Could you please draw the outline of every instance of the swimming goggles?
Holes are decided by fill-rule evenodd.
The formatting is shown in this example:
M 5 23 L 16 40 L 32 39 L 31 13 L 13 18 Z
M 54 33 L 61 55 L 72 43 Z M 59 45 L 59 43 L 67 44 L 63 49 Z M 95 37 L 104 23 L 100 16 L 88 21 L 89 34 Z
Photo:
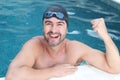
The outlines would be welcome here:
M 64 14 L 60 12 L 54 12 L 48 11 L 50 12 L 47 12 L 44 14 L 44 18 L 48 18 L 55 17 L 62 20 L 66 20 L 64 18 Z

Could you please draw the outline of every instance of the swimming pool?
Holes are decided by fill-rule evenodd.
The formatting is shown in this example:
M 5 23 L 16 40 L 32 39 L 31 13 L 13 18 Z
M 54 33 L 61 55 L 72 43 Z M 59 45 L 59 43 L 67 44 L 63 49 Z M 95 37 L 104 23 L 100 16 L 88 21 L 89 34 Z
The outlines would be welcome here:
M 107 25 L 108 31 L 110 35 L 113 39 L 120 51 L 120 11 L 119 7 L 120 7 L 118 4 L 108 0 L 105 1 L 103 0 L 59 0 L 61 1 L 55 0 L 12 0 L 1 0 L 0 3 L 0 77 L 5 76 L 7 69 L 9 64 L 19 51 L 24 43 L 28 40 L 34 36 L 41 35 L 42 35 L 42 21 L 41 19 L 43 12 L 47 7 L 48 6 L 55 3 L 60 4 L 66 8 L 68 12 L 69 16 L 69 31 L 66 37 L 72 40 L 77 40 L 89 45 L 90 46 L 94 48 L 101 49 L 99 50 L 105 51 L 103 42 L 98 36 L 92 29 L 91 27 L 90 20 L 101 17 L 105 18 L 106 23 Z

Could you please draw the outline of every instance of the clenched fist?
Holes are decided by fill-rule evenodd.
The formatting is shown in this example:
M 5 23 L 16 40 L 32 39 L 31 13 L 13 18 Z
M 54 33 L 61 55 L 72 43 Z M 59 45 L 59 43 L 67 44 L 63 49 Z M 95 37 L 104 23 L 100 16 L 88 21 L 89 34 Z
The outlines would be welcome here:
M 104 40 L 105 38 L 109 37 L 105 23 L 104 19 L 102 18 L 97 18 L 99 19 L 95 19 L 91 21 L 92 26 L 95 32 L 97 32 L 100 37 Z

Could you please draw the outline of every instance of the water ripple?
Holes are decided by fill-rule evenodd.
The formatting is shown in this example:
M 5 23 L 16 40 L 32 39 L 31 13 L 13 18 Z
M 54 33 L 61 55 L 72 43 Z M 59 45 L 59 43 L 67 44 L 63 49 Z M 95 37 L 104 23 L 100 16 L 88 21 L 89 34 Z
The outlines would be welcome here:
M 108 32 L 112 39 L 116 40 L 120 40 L 120 36 L 117 36 L 116 33 L 120 35 L 120 32 L 119 32 L 115 30 L 110 30 L 112 29 L 109 30 L 108 28 Z M 95 38 L 101 39 L 97 33 L 92 30 L 86 29 L 88 30 L 86 30 L 88 35 Z
M 86 10 L 85 14 L 88 14 L 89 17 L 89 14 L 94 14 L 92 13 L 96 14 L 92 16 L 97 16 L 98 15 L 99 17 L 99 13 L 101 15 L 104 15 L 100 17 L 104 17 L 107 23 L 108 22 L 115 22 L 120 23 L 119 17 L 120 19 L 120 14 L 110 11 L 106 10 L 108 8 L 104 8 L 103 6 L 96 4 L 97 3 L 93 1 L 93 2 L 88 1 L 90 0 L 78 0 L 80 1 L 76 1 L 76 3 L 72 3 L 73 5 L 77 5 L 76 6 L 81 12 L 81 9 L 84 9 L 85 12 Z M 75 12 L 74 8 L 70 11 L 73 11 L 70 13 L 78 14 L 73 12 Z M 80 16 L 76 16 L 76 17 L 73 17 L 78 19 L 77 17 L 81 17 Z M 89 21 L 89 19 L 87 20 L 84 19 L 82 20 Z M 80 19 L 82 18 L 79 18 Z
M 80 34 L 80 32 L 76 30 L 72 31 L 67 33 L 68 34 Z
M 32 4 L 31 6 L 32 2 L 35 2 L 33 1 L 32 1 L 28 0 L 30 1 L 26 0 L 28 1 L 22 0 L 18 1 L 12 0 L 12 1 L 5 2 L 7 1 L 5 1 L 1 2 L 1 6 L 2 4 L 1 8 L 0 15 L 4 15 L 9 16 L 10 15 L 11 16 L 12 15 L 17 16 L 22 15 L 26 15 L 34 10 L 34 8 Z M 17 14 L 16 15 L 16 13 L 17 13 Z

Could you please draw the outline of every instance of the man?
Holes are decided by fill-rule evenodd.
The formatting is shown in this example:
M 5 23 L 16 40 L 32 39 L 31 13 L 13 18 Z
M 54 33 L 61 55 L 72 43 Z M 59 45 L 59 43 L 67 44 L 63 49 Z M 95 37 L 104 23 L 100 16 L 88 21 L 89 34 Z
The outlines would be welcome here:
M 76 41 L 71 41 L 65 38 L 67 32 L 68 20 L 68 16 L 66 11 L 62 6 L 58 5 L 52 5 L 45 11 L 43 16 L 44 36 L 38 36 L 33 38 L 27 42 L 25 44 L 22 49 L 15 58 L 10 65 L 8 72 L 6 76 L 6 80 L 46 80 L 53 77 L 61 77 L 72 73 L 76 71 L 77 70 L 76 65 L 77 65 L 83 61 L 85 61 L 94 66 L 100 69 L 110 73 L 120 73 L 120 60 L 119 53 L 117 48 L 108 34 L 105 24 L 104 19 L 102 18 L 96 19 L 91 21 L 91 23 L 93 26 L 94 31 L 97 32 L 104 42 L 105 44 L 106 49 L 106 53 L 104 53 L 98 50 L 92 48 L 80 42 Z

